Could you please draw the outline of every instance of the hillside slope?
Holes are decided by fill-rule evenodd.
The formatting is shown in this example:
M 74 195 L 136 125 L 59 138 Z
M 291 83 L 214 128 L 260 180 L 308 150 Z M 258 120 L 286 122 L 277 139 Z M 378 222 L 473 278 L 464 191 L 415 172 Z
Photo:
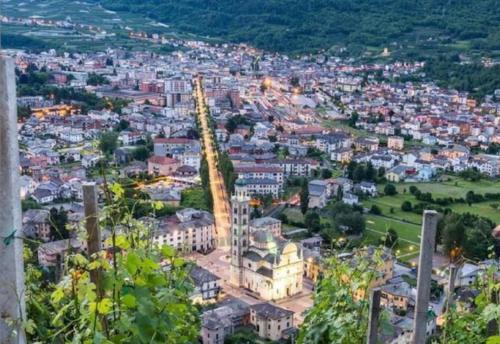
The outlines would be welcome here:
M 386 46 L 393 50 L 405 50 L 407 54 L 414 54 L 421 51 L 475 51 L 500 53 L 500 14 L 497 0 L 292 0 L 145 0 L 141 1 L 123 0 L 102 0 L 101 2 L 106 8 L 117 11 L 129 11 L 142 14 L 170 25 L 182 31 L 217 37 L 236 42 L 248 42 L 261 48 L 283 52 L 309 52 L 336 46 L 347 47 L 354 52 L 372 48 L 375 52 Z

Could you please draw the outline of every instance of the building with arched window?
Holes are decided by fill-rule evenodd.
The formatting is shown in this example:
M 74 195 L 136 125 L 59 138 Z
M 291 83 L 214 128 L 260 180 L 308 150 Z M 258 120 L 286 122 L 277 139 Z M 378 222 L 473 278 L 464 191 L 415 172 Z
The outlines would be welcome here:
M 250 231 L 250 213 L 249 204 L 250 198 L 247 191 L 246 185 L 238 180 L 235 186 L 235 192 L 231 200 L 232 210 L 231 255 L 231 283 L 236 286 L 248 289 L 257 294 L 264 300 L 279 300 L 302 292 L 303 260 L 301 248 L 296 244 L 279 237 L 274 236 L 272 232 L 264 229 Z

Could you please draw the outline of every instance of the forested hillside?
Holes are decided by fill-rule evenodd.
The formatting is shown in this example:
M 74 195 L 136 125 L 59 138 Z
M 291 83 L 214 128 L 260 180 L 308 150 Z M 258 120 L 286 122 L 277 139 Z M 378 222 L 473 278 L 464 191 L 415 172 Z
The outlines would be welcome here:
M 500 52 L 500 15 L 497 0 L 292 0 L 145 0 L 141 1 L 123 0 L 103 0 L 102 4 L 109 9 L 119 11 L 130 11 L 142 14 L 170 25 L 182 31 L 211 36 L 237 42 L 248 42 L 261 48 L 283 52 L 309 52 L 321 49 L 328 49 L 334 46 L 347 47 L 351 50 L 359 52 L 363 49 L 388 47 L 392 50 L 403 50 L 412 55 L 422 52 L 465 51 L 475 50 L 493 52 Z

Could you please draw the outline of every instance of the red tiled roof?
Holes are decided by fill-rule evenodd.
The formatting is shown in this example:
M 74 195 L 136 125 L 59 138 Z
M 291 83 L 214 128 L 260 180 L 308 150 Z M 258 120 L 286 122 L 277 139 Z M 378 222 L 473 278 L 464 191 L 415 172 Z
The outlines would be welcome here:
M 153 156 L 148 159 L 148 163 L 158 164 L 163 165 L 176 164 L 180 162 L 176 159 L 171 158 L 162 156 Z

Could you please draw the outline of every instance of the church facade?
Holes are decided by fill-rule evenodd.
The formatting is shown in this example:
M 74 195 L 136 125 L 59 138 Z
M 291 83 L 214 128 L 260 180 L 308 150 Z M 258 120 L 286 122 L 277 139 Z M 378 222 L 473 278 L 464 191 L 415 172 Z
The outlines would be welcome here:
M 250 231 L 250 208 L 249 203 L 250 199 L 245 185 L 236 181 L 235 192 L 231 200 L 232 221 L 231 236 L 231 282 L 234 286 L 246 288 L 255 293 L 265 300 L 280 300 L 297 294 L 302 291 L 303 259 L 301 248 L 296 244 L 275 236 L 268 230 L 258 230 Z

